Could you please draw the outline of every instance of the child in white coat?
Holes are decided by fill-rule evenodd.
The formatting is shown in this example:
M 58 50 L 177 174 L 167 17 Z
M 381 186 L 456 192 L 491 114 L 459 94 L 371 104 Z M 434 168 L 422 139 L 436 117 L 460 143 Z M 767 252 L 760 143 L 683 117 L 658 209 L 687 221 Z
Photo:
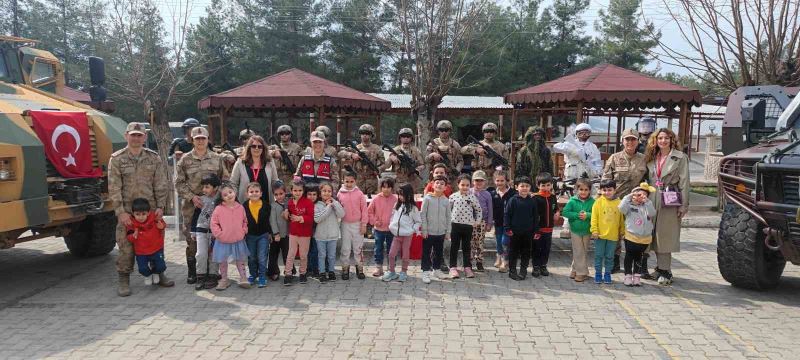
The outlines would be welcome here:
M 421 219 L 420 212 L 414 201 L 414 194 L 413 187 L 409 184 L 402 184 L 397 191 L 398 199 L 392 213 L 391 219 L 389 223 L 389 229 L 394 237 L 389 253 L 389 271 L 382 277 L 383 281 L 388 282 L 396 279 L 401 282 L 407 281 L 407 270 L 409 265 L 410 253 L 410 248 L 413 234 L 421 234 Z M 395 271 L 396 265 L 396 255 L 401 251 L 402 263 L 402 270 L 398 275 Z

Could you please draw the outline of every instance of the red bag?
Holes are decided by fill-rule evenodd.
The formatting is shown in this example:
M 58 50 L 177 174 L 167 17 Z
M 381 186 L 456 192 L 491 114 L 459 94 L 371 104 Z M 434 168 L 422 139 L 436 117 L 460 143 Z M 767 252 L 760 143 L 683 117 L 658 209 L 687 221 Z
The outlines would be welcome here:
M 99 168 L 93 168 L 92 159 L 92 147 L 88 122 L 88 118 L 85 112 L 39 111 L 30 111 L 34 130 L 37 135 L 44 145 L 45 155 L 63 178 L 80 178 L 101 177 L 103 171 Z
M 421 235 L 417 235 L 413 235 L 411 240 L 410 255 L 410 259 L 415 260 L 420 260 L 422 256 L 422 247 L 423 239 Z

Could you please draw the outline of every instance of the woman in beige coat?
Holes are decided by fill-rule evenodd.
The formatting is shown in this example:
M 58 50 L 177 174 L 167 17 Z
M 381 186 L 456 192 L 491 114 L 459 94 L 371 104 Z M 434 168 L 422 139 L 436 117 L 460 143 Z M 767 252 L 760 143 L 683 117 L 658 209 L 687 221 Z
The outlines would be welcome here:
M 690 187 L 688 156 L 679 150 L 680 145 L 674 132 L 663 127 L 650 136 L 645 154 L 650 180 L 650 184 L 659 190 L 650 196 L 657 210 L 653 242 L 650 248 L 656 253 L 657 263 L 654 278 L 658 280 L 658 284 L 667 285 L 672 283 L 671 262 L 671 253 L 680 251 L 680 229 L 682 217 L 687 213 Z M 664 206 L 662 195 L 665 190 L 680 192 L 681 200 L 680 206 L 672 207 Z

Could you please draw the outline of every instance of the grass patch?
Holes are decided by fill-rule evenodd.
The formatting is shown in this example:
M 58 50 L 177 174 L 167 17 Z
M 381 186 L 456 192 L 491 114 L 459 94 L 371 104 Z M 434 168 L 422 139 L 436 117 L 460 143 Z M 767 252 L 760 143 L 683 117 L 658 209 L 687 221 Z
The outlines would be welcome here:
M 717 197 L 719 196 L 718 189 L 717 187 L 701 187 L 697 186 L 699 187 L 693 187 L 691 188 L 691 192 L 692 192 L 713 197 Z

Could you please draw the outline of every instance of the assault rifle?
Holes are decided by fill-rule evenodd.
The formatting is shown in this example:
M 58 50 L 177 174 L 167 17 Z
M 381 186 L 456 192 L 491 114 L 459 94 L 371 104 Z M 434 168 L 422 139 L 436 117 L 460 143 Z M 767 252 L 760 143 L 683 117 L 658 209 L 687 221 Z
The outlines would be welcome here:
M 352 140 L 345 141 L 345 145 L 355 151 L 360 158 L 360 161 L 380 176 L 381 171 L 379 169 L 369 158 L 366 153 L 357 148 L 356 142 Z
M 399 159 L 401 167 L 412 173 L 421 179 L 423 179 L 419 173 L 416 168 L 416 164 L 414 160 L 409 156 L 401 149 L 399 154 L 390 146 L 384 143 L 382 149 L 387 151 L 391 154 L 396 156 Z
M 508 160 L 504 158 L 494 150 L 491 146 L 481 143 L 475 138 L 470 134 L 467 139 L 472 144 L 480 146 L 486 153 L 489 158 L 491 158 L 491 164 L 492 168 L 496 168 L 499 166 L 504 169 L 508 169 L 509 165 Z
M 447 154 L 439 150 L 439 148 L 433 144 L 432 149 L 441 156 L 441 161 L 448 169 L 452 168 L 450 160 Z M 434 143 L 432 139 L 429 143 L 430 144 Z
M 295 164 L 291 160 L 287 152 L 281 148 L 280 143 L 275 136 L 270 137 L 270 142 L 277 146 L 277 148 L 280 153 L 281 157 L 281 161 L 287 169 L 289 173 L 294 174 L 296 170 Z

